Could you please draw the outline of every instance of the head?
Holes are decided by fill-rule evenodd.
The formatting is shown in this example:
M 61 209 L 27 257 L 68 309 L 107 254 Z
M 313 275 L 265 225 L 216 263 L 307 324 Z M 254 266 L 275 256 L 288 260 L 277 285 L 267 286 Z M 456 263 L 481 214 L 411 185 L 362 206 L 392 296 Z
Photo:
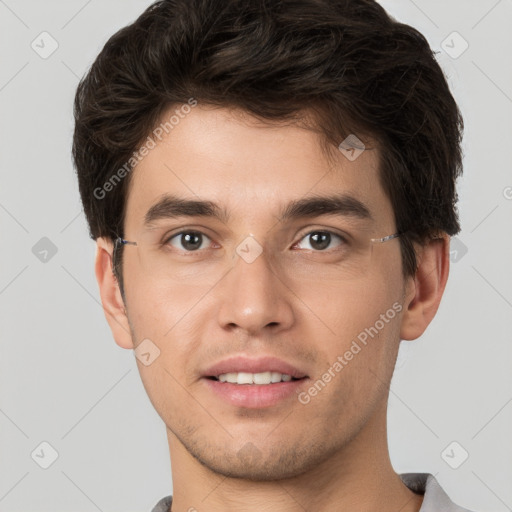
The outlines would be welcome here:
M 111 37 L 79 86 L 76 96 L 73 152 L 85 214 L 98 248 L 96 270 L 105 311 L 118 345 L 133 349 L 147 338 L 161 353 L 150 366 L 138 363 L 149 396 L 171 433 L 198 461 L 220 473 L 256 479 L 273 479 L 302 473 L 344 446 L 376 418 L 384 419 L 387 393 L 400 340 L 420 337 L 437 311 L 448 275 L 448 237 L 458 232 L 455 183 L 461 171 L 461 116 L 441 70 L 424 37 L 413 28 L 393 20 L 376 2 L 368 0 L 233 1 L 199 0 L 163 0 L 152 5 L 132 24 Z M 232 355 L 279 357 L 307 375 L 296 396 L 266 408 L 237 407 L 211 395 L 206 376 L 210 366 Z M 339 233 L 348 229 L 374 240 L 399 232 L 399 237 L 369 245 L 363 264 L 352 273 L 336 257 L 337 237 L 330 235 L 333 253 L 300 256 L 311 231 Z M 186 227 L 203 234 L 186 256 L 182 237 L 168 238 Z M 342 142 L 355 136 L 364 149 L 354 160 Z M 165 238 L 168 264 L 158 265 L 152 250 Z M 248 250 L 260 253 L 250 263 L 241 257 L 240 244 Z M 118 246 L 113 257 L 117 237 L 138 243 Z M 286 417 L 272 433 L 270 426 Z M 333 435 L 332 426 L 343 422 Z

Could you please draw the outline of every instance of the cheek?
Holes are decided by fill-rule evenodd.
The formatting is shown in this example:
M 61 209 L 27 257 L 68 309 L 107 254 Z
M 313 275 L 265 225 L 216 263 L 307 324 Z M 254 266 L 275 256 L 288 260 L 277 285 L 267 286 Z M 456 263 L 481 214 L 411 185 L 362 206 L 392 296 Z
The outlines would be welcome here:
M 159 340 L 166 345 L 171 338 L 176 338 L 176 332 L 190 324 L 197 306 L 205 293 L 204 284 L 192 285 L 186 282 L 177 283 L 167 280 L 159 280 L 146 273 L 142 273 L 136 261 L 126 265 L 125 270 L 125 275 L 130 277 L 124 281 L 128 315 L 130 323 L 138 341 L 142 338 L 147 338 Z
M 207 316 L 205 310 L 209 302 L 202 286 L 185 286 L 170 282 L 152 280 L 150 275 L 142 274 L 132 267 L 129 280 L 125 284 L 126 299 L 128 316 L 135 345 L 139 344 L 143 339 L 148 339 L 155 344 L 159 351 L 158 359 L 149 367 L 139 364 L 140 373 L 146 387 L 150 386 L 155 393 L 159 393 L 161 381 L 169 381 L 162 389 L 178 386 L 171 376 L 187 386 L 196 376 L 187 371 L 192 356 L 200 351 L 200 343 L 204 338 L 204 320 Z
M 173 285 L 151 282 L 145 277 L 132 272 L 130 280 L 126 285 L 126 298 L 128 315 L 135 344 L 139 344 L 143 340 L 149 339 L 158 348 L 158 356 L 148 367 L 137 360 L 137 364 L 144 387 L 151 402 L 164 421 L 169 422 L 177 411 L 186 409 L 188 396 L 181 388 L 190 386 L 194 377 L 187 370 L 191 354 L 200 349 L 197 341 L 201 339 L 198 328 L 202 324 L 196 320 L 201 308 L 201 303 L 198 304 L 198 290 L 185 288 L 177 293 Z
M 401 305 L 399 289 L 383 277 L 374 276 L 355 282 L 326 285 L 317 293 L 302 289 L 298 294 L 308 306 L 308 310 L 304 309 L 302 316 L 303 322 L 311 326 L 315 325 L 317 349 L 321 352 L 327 369 L 342 357 L 343 373 L 352 381 L 367 378 L 370 371 L 378 375 L 389 373 L 393 366 L 392 354 L 398 349 Z
M 330 339 L 348 340 L 357 335 L 361 330 L 374 324 L 381 314 L 385 313 L 399 297 L 399 293 L 382 277 L 375 276 L 352 281 L 323 283 L 317 289 L 309 284 L 305 286 L 295 286 L 294 291 L 307 307 L 302 309 L 302 318 L 308 323 L 315 321 L 322 327 L 322 331 L 329 334 Z

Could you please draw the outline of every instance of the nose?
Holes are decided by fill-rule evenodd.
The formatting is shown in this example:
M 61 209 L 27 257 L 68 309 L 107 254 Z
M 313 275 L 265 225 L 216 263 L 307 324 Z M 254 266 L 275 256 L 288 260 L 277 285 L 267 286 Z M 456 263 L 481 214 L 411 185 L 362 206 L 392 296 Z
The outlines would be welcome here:
M 231 330 L 240 329 L 251 335 L 276 333 L 290 328 L 294 321 L 294 314 L 292 306 L 293 293 L 276 270 L 271 266 L 265 250 L 254 261 L 249 262 L 238 256 L 235 259 L 233 267 L 223 279 L 219 291 L 222 297 L 221 305 L 218 311 L 218 321 L 222 328 Z

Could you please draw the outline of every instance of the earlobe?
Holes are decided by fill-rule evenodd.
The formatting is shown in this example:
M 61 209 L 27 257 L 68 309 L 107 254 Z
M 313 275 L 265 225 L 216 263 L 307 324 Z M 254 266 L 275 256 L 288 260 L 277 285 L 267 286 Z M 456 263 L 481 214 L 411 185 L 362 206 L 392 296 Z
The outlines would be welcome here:
M 112 265 L 112 258 L 113 244 L 111 240 L 106 238 L 98 238 L 95 266 L 95 272 L 105 316 L 110 327 L 115 341 L 120 347 L 133 350 L 133 346 L 128 319 L 126 312 L 125 305 L 120 291 L 119 284 L 113 272 Z
M 400 336 L 401 340 L 413 340 L 422 335 L 434 317 L 438 309 L 446 284 L 449 272 L 449 252 L 450 236 L 444 233 L 439 238 L 433 239 L 419 249 L 418 258 L 418 266 L 415 276 L 411 278 L 407 285 L 406 299 L 404 305 Z

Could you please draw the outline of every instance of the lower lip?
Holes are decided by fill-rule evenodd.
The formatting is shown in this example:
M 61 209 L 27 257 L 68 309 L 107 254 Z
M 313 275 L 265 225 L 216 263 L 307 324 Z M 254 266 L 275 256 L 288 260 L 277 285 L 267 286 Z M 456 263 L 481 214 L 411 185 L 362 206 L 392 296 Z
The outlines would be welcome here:
M 305 384 L 308 378 L 301 379 L 264 385 L 235 384 L 217 381 L 212 379 L 204 378 L 204 380 L 211 391 L 234 406 L 254 409 L 274 406 L 293 395 L 296 395 L 298 389 Z

